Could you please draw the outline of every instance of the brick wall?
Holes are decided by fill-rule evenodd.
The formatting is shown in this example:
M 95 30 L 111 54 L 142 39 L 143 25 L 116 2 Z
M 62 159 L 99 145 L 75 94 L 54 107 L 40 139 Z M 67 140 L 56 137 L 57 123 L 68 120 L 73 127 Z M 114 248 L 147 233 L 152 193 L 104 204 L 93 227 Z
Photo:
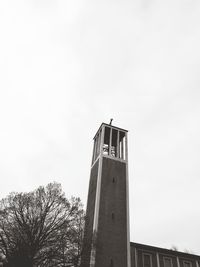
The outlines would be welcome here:
M 127 231 L 126 196 L 126 164 L 122 162 L 103 157 L 102 169 L 101 192 L 100 199 L 99 222 L 98 227 L 96 247 L 97 254 L 96 255 L 96 263 L 95 267 L 127 267 Z
M 99 159 L 92 168 L 91 171 L 89 187 L 88 197 L 86 213 L 85 229 L 84 233 L 83 246 L 81 258 L 81 267 L 89 267 L 90 260 L 91 246 L 92 240 L 93 226 L 94 214 L 95 204 L 96 192 L 97 180 L 99 164 Z

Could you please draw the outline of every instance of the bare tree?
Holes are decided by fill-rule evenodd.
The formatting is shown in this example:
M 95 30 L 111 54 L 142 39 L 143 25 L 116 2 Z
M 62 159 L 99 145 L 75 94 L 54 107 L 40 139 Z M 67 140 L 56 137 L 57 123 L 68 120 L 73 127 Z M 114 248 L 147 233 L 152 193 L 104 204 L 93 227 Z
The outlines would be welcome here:
M 84 211 L 80 199 L 74 197 L 69 200 L 65 197 L 60 185 L 56 183 L 51 183 L 44 187 L 40 187 L 35 191 L 28 193 L 11 193 L 7 198 L 0 200 L 0 253 L 4 255 L 7 263 L 5 266 L 12 267 L 21 266 L 32 267 L 36 266 L 40 267 L 63 266 L 78 266 L 80 255 L 80 249 L 82 242 L 82 237 L 84 222 Z

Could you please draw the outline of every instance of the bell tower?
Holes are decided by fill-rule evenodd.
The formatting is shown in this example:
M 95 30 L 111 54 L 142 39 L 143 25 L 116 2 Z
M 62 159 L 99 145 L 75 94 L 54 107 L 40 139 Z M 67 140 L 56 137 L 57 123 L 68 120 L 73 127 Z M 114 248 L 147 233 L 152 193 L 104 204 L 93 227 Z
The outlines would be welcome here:
M 130 248 L 129 225 L 129 204 L 128 173 L 128 161 L 127 138 L 127 130 L 122 129 L 109 124 L 102 123 L 94 138 L 94 143 L 91 170 L 87 206 L 85 228 L 81 261 L 81 267 L 130 267 Z

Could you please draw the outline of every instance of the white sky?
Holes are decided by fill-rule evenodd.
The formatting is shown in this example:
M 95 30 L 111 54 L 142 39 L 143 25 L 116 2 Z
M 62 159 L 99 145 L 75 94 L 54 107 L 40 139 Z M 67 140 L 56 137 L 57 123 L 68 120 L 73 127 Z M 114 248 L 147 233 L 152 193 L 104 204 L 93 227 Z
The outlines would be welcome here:
M 85 205 L 87 197 L 92 150 L 92 139 L 101 122 L 109 123 L 109 119 L 113 116 L 115 125 L 129 130 L 129 163 L 130 197 L 131 241 L 169 248 L 175 245 L 180 250 L 188 249 L 200 255 L 200 212 L 199 208 L 200 198 L 200 127 L 199 123 L 200 109 L 200 2 L 196 0 L 170 0 L 166 1 L 146 0 L 103 0 L 99 1 L 79 0 L 7 0 L 0 3 L 0 199 L 12 191 L 28 191 L 52 181 L 61 182 L 63 189 L 68 197 L 72 195 L 80 196 Z

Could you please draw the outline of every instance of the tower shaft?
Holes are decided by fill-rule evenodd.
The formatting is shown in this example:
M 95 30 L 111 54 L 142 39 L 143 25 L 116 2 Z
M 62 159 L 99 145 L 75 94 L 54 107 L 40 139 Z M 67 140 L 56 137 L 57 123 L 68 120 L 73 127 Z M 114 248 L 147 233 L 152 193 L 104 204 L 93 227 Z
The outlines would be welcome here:
M 130 249 L 129 226 L 128 193 L 128 164 L 127 141 L 127 131 L 113 126 L 109 125 L 103 123 L 94 138 L 94 145 L 89 187 L 85 228 L 81 261 L 81 267 L 130 267 Z

